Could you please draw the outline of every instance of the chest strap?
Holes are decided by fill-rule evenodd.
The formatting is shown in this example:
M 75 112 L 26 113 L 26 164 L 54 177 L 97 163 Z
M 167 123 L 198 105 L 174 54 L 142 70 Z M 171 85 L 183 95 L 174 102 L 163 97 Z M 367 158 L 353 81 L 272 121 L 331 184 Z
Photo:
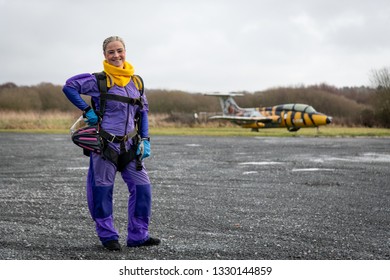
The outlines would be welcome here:
M 105 100 L 112 100 L 120 102 L 129 104 L 135 106 L 133 105 L 138 105 L 142 108 L 143 107 L 142 103 L 141 98 L 132 98 L 124 96 L 117 95 L 105 93 L 101 93 L 100 96 L 101 100 L 105 102 Z

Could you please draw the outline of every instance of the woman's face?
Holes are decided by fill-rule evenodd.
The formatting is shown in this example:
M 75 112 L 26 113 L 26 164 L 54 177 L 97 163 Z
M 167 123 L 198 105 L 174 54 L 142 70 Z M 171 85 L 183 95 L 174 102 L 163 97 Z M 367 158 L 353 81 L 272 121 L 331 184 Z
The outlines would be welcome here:
M 120 41 L 114 41 L 107 44 L 106 49 L 104 53 L 105 58 L 109 64 L 110 64 L 117 67 L 123 68 L 125 60 L 126 60 L 126 53 L 125 49 L 123 45 Z

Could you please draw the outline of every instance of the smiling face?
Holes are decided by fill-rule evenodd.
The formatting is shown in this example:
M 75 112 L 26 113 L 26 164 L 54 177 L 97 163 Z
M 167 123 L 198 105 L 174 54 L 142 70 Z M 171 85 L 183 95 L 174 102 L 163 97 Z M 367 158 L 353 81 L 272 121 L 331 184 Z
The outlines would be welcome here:
M 105 58 L 109 64 L 110 64 L 117 67 L 123 68 L 126 58 L 126 53 L 124 45 L 119 41 L 113 41 L 109 43 L 108 43 L 105 48 L 104 53 Z

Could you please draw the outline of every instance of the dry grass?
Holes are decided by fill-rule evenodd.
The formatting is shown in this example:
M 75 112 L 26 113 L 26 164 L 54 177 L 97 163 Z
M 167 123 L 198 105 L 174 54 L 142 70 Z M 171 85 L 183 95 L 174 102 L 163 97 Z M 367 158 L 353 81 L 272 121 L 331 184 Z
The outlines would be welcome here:
M 77 117 L 75 113 L 57 112 L 41 112 L 27 111 L 23 112 L 5 111 L 0 111 L 0 129 L 5 130 L 11 129 L 12 130 L 35 130 L 33 129 L 42 130 L 51 130 L 68 129 L 72 123 Z
M 61 112 L 57 111 L 43 112 L 27 111 L 23 112 L 9 111 L 0 111 L 0 130 L 68 130 L 73 123 L 79 118 L 78 112 Z M 205 123 L 192 123 L 172 122 L 168 121 L 170 115 L 166 114 L 149 114 L 149 124 L 151 128 L 155 127 L 160 128 L 170 128 L 193 127 L 215 127 L 219 124 L 215 122 Z M 220 124 L 220 125 L 229 126 L 229 123 Z
M 229 122 L 221 121 L 197 121 L 193 118 L 189 118 L 187 113 L 185 117 L 181 118 L 176 117 L 172 118 L 172 114 L 149 114 L 149 126 L 156 129 L 161 128 L 201 128 L 199 129 L 206 128 L 229 127 L 235 127 L 235 125 Z M 180 114 L 179 112 L 174 115 Z

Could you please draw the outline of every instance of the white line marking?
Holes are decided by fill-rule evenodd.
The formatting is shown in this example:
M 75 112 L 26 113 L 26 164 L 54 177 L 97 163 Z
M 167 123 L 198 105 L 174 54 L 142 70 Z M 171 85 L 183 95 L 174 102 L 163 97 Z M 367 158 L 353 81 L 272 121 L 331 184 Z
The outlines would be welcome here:
M 248 172 L 243 172 L 243 175 L 255 174 L 259 174 L 258 173 L 257 171 L 246 171 Z
M 283 164 L 280 162 L 241 162 L 243 163 L 239 163 L 239 165 L 272 165 Z
M 90 168 L 88 167 L 69 167 L 65 169 L 69 170 L 87 170 Z
M 336 170 L 334 169 L 318 168 L 303 168 L 301 169 L 292 169 L 292 172 L 308 172 L 323 171 L 332 172 Z

